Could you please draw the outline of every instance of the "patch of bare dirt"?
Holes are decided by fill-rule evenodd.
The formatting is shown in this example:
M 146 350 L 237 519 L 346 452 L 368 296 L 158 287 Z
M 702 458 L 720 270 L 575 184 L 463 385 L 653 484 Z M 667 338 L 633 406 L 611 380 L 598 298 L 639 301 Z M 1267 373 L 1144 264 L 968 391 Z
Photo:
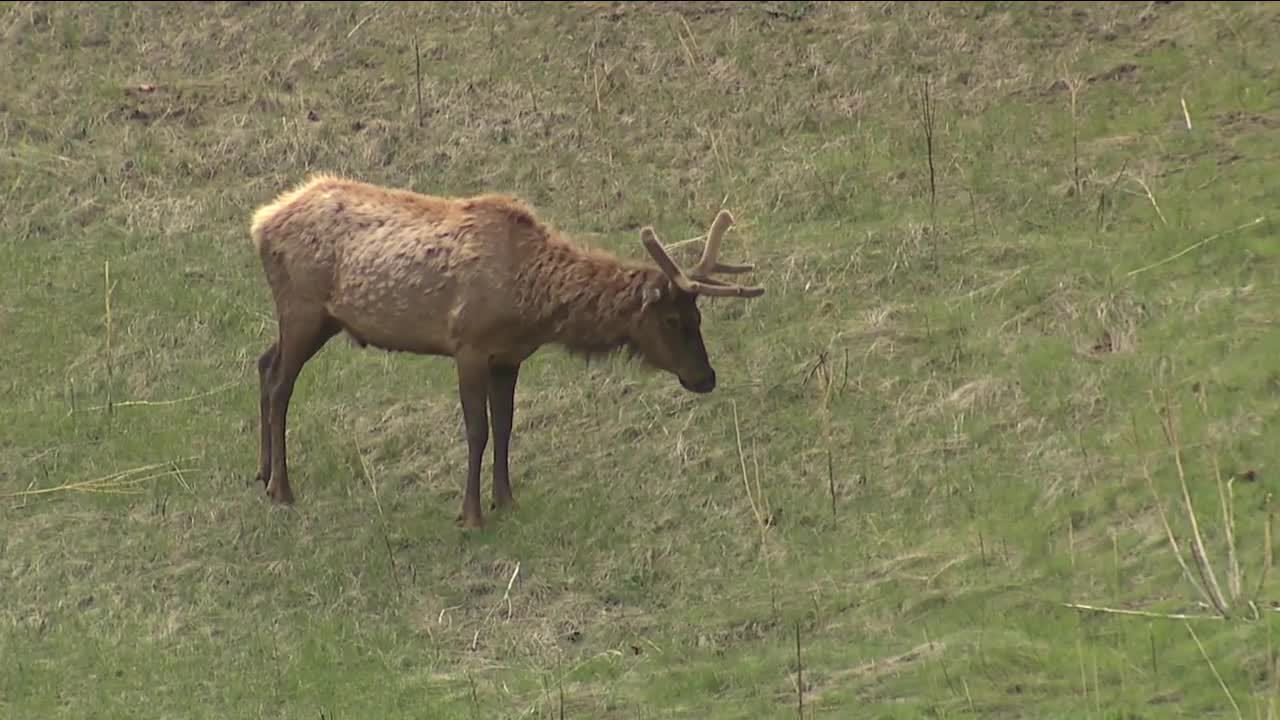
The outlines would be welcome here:
M 1146 56 L 1159 49 L 1177 49 L 1179 43 L 1173 38 L 1164 37 L 1155 40 L 1144 45 L 1142 49 L 1137 52 L 1137 56 Z
M 1102 82 L 1136 82 L 1141 69 L 1136 63 L 1126 62 L 1115 66 L 1105 71 L 1088 76 L 1085 80 L 1086 84 L 1092 85 Z M 1066 80 L 1059 78 L 1043 90 L 1041 95 L 1050 96 L 1068 92 L 1071 88 Z
M 902 673 L 905 669 L 918 663 L 934 661 L 941 657 L 945 650 L 945 644 L 939 641 L 929 641 L 898 655 L 878 659 L 844 670 L 833 673 L 825 682 L 833 689 L 846 686 L 849 682 L 870 681 L 889 675 Z M 815 688 L 810 696 L 813 703 L 819 700 L 824 692 L 824 688 Z
M 150 83 L 141 83 L 124 89 L 124 100 L 120 103 L 112 114 L 115 119 L 136 122 L 147 125 L 166 120 L 181 120 L 186 127 L 195 127 L 205 122 L 200 112 L 201 100 L 191 96 L 181 89 L 158 86 Z
M 1280 112 L 1256 113 L 1241 111 L 1230 111 L 1218 114 L 1215 118 L 1223 129 L 1239 132 L 1243 131 L 1280 129 Z
M 1091 84 L 1098 82 L 1129 81 L 1133 81 L 1137 79 L 1140 69 L 1138 65 L 1134 63 L 1122 63 L 1104 72 L 1088 77 L 1087 82 Z
M 600 16 L 612 20 L 618 20 L 630 13 L 638 12 L 664 14 L 673 13 L 689 18 L 711 15 L 717 15 L 735 11 L 738 4 L 729 2 L 631 2 L 625 3 L 602 2 L 588 4 L 587 7 L 600 10 Z

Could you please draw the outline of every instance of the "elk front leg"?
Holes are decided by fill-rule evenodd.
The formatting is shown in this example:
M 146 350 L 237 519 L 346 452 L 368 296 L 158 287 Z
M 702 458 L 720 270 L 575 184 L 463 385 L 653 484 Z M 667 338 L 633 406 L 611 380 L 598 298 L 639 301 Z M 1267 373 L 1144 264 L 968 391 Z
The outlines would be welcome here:
M 464 496 L 460 521 L 463 528 L 479 528 L 483 525 L 480 497 L 480 475 L 489 432 L 489 424 L 487 408 L 489 381 L 489 370 L 486 363 L 478 359 L 460 356 L 457 362 L 460 402 L 463 414 L 468 448 L 468 463 Z
M 519 370 L 519 365 L 513 366 L 496 366 L 491 369 L 489 383 L 489 402 L 494 441 L 493 454 L 494 467 L 493 492 L 494 507 L 500 509 L 514 506 L 515 501 L 511 490 L 509 474 L 508 457 L 511 431 L 513 426 L 514 398 Z

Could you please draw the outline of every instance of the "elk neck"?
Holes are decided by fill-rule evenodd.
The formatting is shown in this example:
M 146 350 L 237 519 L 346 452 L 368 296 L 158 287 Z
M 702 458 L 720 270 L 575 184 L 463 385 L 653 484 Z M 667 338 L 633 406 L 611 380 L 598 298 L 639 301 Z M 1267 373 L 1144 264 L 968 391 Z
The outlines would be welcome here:
M 643 305 L 643 289 L 661 282 L 659 270 L 626 264 L 602 251 L 572 247 L 566 244 L 553 244 L 538 259 L 529 265 L 525 274 L 526 286 L 530 291 L 526 298 L 538 324 L 545 328 L 550 342 L 560 345 L 575 355 L 590 357 L 605 355 L 629 347 L 631 329 Z

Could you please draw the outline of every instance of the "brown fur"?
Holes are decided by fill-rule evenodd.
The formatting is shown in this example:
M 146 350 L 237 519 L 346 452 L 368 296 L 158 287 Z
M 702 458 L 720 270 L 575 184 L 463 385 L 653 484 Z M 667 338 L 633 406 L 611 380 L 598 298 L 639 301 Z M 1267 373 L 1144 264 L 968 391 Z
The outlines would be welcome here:
M 275 501 L 292 503 L 284 445 L 285 418 L 294 383 L 304 364 L 336 333 L 345 332 L 360 346 L 454 358 L 471 454 L 462 520 L 466 526 L 480 525 L 478 473 L 492 410 L 495 442 L 495 501 L 500 505 L 512 503 L 506 464 L 515 383 L 521 363 L 545 344 L 557 344 L 577 354 L 596 355 L 627 348 L 649 365 L 675 374 L 686 388 L 707 393 L 716 381 L 700 336 L 696 298 L 665 269 L 625 262 L 601 250 L 574 245 L 518 199 L 498 193 L 459 198 L 436 197 L 319 174 L 254 212 L 250 228 L 275 303 L 280 338 L 260 358 L 262 429 L 259 477 Z

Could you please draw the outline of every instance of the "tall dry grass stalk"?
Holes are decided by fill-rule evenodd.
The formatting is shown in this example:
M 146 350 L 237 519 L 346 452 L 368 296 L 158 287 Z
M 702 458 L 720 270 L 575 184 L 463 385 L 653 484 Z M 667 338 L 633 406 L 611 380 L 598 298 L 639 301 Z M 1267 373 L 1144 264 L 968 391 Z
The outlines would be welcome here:
M 926 75 L 921 81 L 921 89 L 919 109 L 919 114 L 924 136 L 929 180 L 931 219 L 931 225 L 936 224 L 936 174 L 934 158 L 934 110 L 933 99 L 930 93 L 930 81 Z
M 756 469 L 756 488 L 753 494 L 745 460 L 745 454 L 742 443 L 739 418 L 735 401 L 732 405 L 736 441 L 745 492 L 750 506 L 757 523 L 761 538 L 761 553 L 764 560 L 771 601 L 771 609 L 776 615 L 777 609 L 776 592 L 771 570 L 771 563 L 768 550 L 767 539 L 769 520 L 769 514 L 760 484 L 760 476 L 757 464 Z
M 796 666 L 797 712 L 799 720 L 804 720 L 803 699 L 803 667 L 801 650 L 800 627 L 798 619 L 795 625 L 796 657 Z
M 190 492 L 190 487 L 185 485 L 182 469 L 178 467 L 178 461 L 168 461 L 136 467 L 87 480 L 76 481 L 52 487 L 26 490 L 0 495 L 0 498 L 21 498 L 25 500 L 31 497 L 72 491 L 110 494 L 138 494 L 143 492 L 142 485 L 153 480 L 169 477 L 177 478 Z M 190 460 L 195 458 L 185 458 L 182 460 Z
M 107 380 L 107 402 L 106 407 L 108 415 L 112 415 L 114 410 L 113 403 L 113 386 L 112 341 L 112 320 L 111 297 L 113 289 L 110 278 L 109 259 L 104 264 L 104 294 L 105 316 L 105 365 Z
M 416 110 L 417 128 L 423 128 L 422 88 L 422 79 L 421 56 L 418 37 L 415 35 L 413 41 L 416 69 Z
M 830 496 L 833 523 L 838 521 L 837 493 L 835 480 L 832 426 L 830 403 L 835 391 L 835 376 L 828 352 L 822 351 L 806 378 L 806 383 L 810 377 L 817 377 L 819 386 L 818 413 L 819 423 L 827 458 L 828 491 Z M 847 385 L 848 371 L 848 353 L 846 348 L 844 370 L 844 379 L 841 384 L 841 390 Z
M 1208 551 L 1199 515 L 1192 500 L 1184 458 L 1185 448 L 1176 418 L 1176 408 L 1166 392 L 1162 403 L 1157 406 L 1162 431 L 1173 460 L 1181 508 L 1188 528 L 1187 557 L 1177 539 L 1145 457 L 1142 463 L 1142 472 L 1170 549 L 1185 579 L 1195 590 L 1205 605 L 1213 608 L 1213 614 L 1162 613 L 1075 603 L 1062 603 L 1067 607 L 1095 612 L 1178 620 L 1228 620 L 1243 616 L 1255 619 L 1261 614 L 1252 595 L 1247 595 L 1236 542 L 1236 519 L 1234 508 L 1233 478 L 1223 479 L 1218 442 L 1210 426 L 1207 444 L 1221 512 L 1223 541 L 1225 548 L 1225 592 Z M 1273 512 L 1268 501 L 1263 531 L 1263 558 L 1254 595 L 1262 593 L 1273 555 L 1271 544 Z M 1198 403 L 1207 425 L 1210 418 L 1202 388 L 1198 393 Z M 1136 450 L 1143 455 L 1136 418 L 1132 418 Z
M 1079 90 L 1081 84 L 1078 78 L 1072 78 L 1068 83 L 1070 98 L 1070 103 L 1072 138 L 1073 182 L 1074 193 L 1077 198 L 1081 197 L 1083 188 L 1080 169 L 1078 135 L 1078 114 L 1077 110 Z
M 389 561 L 389 569 L 397 595 L 397 599 L 402 599 L 402 592 L 398 569 L 386 529 L 387 523 L 376 485 L 358 441 L 354 442 L 357 456 L 360 462 L 363 473 L 371 489 L 372 494 L 379 516 L 380 530 Z
M 1243 718 L 1241 710 L 1230 690 L 1190 624 L 1184 621 L 1184 624 L 1199 650 L 1203 658 L 1229 701 L 1233 707 L 1237 717 L 1241 720 Z
M 1132 277 L 1138 274 L 1154 269 L 1174 260 L 1212 241 L 1262 223 L 1268 219 L 1264 216 L 1260 216 L 1249 222 L 1240 225 L 1232 229 L 1217 233 L 1203 239 L 1172 255 L 1154 263 L 1138 268 L 1127 273 L 1127 277 Z
M 1206 553 L 1202 534 L 1200 530 L 1198 518 L 1190 497 L 1183 460 L 1183 449 L 1176 423 L 1173 418 L 1174 411 L 1166 401 L 1163 414 L 1162 425 L 1174 459 L 1186 516 L 1192 531 L 1192 543 L 1193 556 L 1202 581 L 1207 589 L 1209 597 L 1218 612 L 1225 617 L 1229 614 L 1228 605 L 1224 597 L 1216 575 Z M 1234 556 L 1234 536 L 1228 535 L 1228 544 L 1231 549 L 1230 553 Z

